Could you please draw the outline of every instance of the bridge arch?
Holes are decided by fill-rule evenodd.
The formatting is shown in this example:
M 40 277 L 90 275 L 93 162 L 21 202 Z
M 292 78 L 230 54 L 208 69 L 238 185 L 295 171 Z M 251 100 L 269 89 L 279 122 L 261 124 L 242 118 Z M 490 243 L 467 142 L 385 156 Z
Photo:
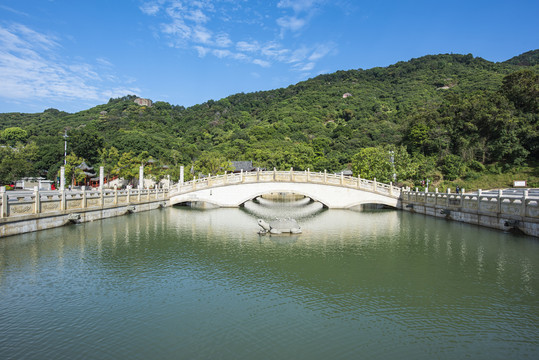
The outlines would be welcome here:
M 260 181 L 258 182 L 245 182 L 229 184 L 206 184 L 203 188 L 192 187 L 186 190 L 171 194 L 170 201 L 171 205 L 189 202 L 203 202 L 222 207 L 238 207 L 250 200 L 262 195 L 274 192 L 286 192 L 298 194 L 308 197 L 328 208 L 346 209 L 365 204 L 379 204 L 398 208 L 398 197 L 390 191 L 383 193 L 359 187 L 343 186 L 338 184 L 280 181 Z

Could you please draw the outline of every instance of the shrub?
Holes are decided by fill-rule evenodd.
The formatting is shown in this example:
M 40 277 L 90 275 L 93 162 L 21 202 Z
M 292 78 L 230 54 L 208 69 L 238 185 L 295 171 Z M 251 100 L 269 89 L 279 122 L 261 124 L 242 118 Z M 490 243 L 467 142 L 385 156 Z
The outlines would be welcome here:
M 440 169 L 446 180 L 453 180 L 457 179 L 460 175 L 462 170 L 462 160 L 459 156 L 452 154 L 448 154 L 441 160 L 440 165 Z

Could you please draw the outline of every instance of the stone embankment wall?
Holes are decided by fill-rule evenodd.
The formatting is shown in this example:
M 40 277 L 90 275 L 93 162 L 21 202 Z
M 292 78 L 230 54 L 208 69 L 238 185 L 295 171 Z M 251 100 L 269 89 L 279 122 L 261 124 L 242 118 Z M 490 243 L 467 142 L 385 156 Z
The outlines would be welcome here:
M 464 194 L 429 192 L 405 191 L 401 193 L 402 210 L 434 216 L 506 231 L 516 230 L 528 235 L 539 237 L 539 197 L 529 197 L 527 189 L 523 191 L 523 195 L 504 194 L 501 190 L 496 193 L 483 194 L 480 190 L 476 193 Z
M 145 211 L 168 206 L 168 189 L 151 190 L 147 189 L 129 189 L 127 190 L 112 190 L 52 191 L 40 192 L 36 189 L 32 192 L 18 192 L 11 194 L 5 191 L 0 191 L 0 237 L 19 234 L 62 226 L 70 223 L 85 222 L 123 215 L 127 213 Z

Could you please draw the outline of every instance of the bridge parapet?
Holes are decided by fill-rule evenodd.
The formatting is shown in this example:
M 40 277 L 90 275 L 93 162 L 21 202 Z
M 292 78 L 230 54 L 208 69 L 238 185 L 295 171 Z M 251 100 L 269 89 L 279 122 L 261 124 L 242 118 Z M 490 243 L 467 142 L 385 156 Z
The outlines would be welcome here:
M 261 171 L 219 175 L 196 179 L 182 184 L 178 183 L 175 189 L 172 190 L 170 196 L 178 195 L 201 190 L 230 185 L 270 182 L 306 183 L 327 185 L 357 189 L 376 193 L 395 198 L 399 198 L 401 189 L 391 184 L 380 183 L 375 180 L 362 179 L 359 177 L 345 176 L 342 174 L 330 174 L 326 172 L 294 171 L 275 171 Z

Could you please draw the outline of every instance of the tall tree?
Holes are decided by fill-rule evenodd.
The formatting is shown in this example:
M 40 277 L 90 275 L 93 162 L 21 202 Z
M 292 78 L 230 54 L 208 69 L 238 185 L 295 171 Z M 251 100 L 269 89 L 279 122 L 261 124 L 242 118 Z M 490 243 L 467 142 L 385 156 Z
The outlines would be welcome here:
M 28 132 L 19 127 L 11 127 L 4 129 L 1 133 L 1 138 L 4 142 L 10 146 L 13 146 L 19 142 L 24 143 L 28 137 Z
M 72 153 L 66 157 L 65 174 L 65 178 L 70 180 L 71 184 L 74 185 L 79 182 L 85 181 L 86 176 L 83 170 L 79 166 L 84 162 L 83 158 L 79 157 L 73 153 Z
M 215 152 L 206 152 L 201 155 L 194 165 L 195 174 L 200 173 L 206 175 L 213 175 L 222 174 L 226 171 L 232 171 L 233 169 L 231 162 L 226 159 L 222 154 Z
M 98 164 L 100 157 L 99 151 L 102 149 L 105 143 L 103 136 L 94 129 L 88 129 L 84 128 L 79 130 L 75 130 L 69 133 L 68 144 L 71 151 L 76 155 L 85 159 L 92 165 Z
M 502 91 L 507 97 L 510 100 L 514 103 L 516 107 L 526 112 L 530 112 L 537 113 L 539 110 L 539 74 L 529 69 L 524 69 L 508 75 L 503 79 Z
M 105 175 L 109 179 L 114 170 L 118 167 L 118 163 L 120 156 L 118 149 L 114 147 L 108 148 L 103 148 L 99 150 L 99 166 L 103 166 Z
M 37 157 L 37 147 L 34 142 L 24 145 L 19 142 L 15 148 L 7 147 L 0 147 L 0 182 L 7 183 L 15 182 L 19 179 L 23 177 L 33 176 L 37 175 L 33 165 Z

